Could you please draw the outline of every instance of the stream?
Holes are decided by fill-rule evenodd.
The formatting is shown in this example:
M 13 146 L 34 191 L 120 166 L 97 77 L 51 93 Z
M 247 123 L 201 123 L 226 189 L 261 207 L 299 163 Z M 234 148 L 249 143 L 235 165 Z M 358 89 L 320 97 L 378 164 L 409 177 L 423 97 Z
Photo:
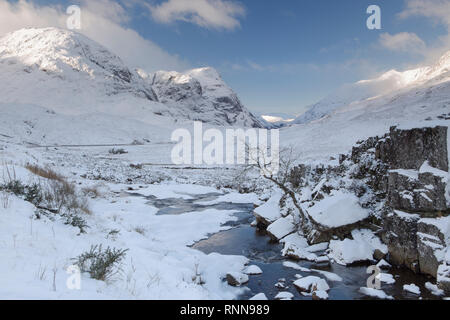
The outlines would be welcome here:
M 217 253 L 224 255 L 241 255 L 247 257 L 250 261 L 250 265 L 257 265 L 264 272 L 260 275 L 250 276 L 250 281 L 245 285 L 249 290 L 239 297 L 240 300 L 247 300 L 259 293 L 263 293 L 270 299 L 274 299 L 277 294 L 282 291 L 287 291 L 293 294 L 295 300 L 311 300 L 311 297 L 304 296 L 294 287 L 293 282 L 297 280 L 296 275 L 306 276 L 311 275 L 317 276 L 325 279 L 331 288 L 328 293 L 330 300 L 356 300 L 373 299 L 360 293 L 359 289 L 366 286 L 367 280 L 370 275 L 366 272 L 369 264 L 363 264 L 352 266 L 342 266 L 333 262 L 330 266 L 317 265 L 313 262 L 304 261 L 296 262 L 299 266 L 310 269 L 321 270 L 337 274 L 343 281 L 330 281 L 323 275 L 317 272 L 303 272 L 283 266 L 283 262 L 287 260 L 281 256 L 282 244 L 271 241 L 264 231 L 252 227 L 254 204 L 250 203 L 245 204 L 241 203 L 222 202 L 205 206 L 201 202 L 213 201 L 219 198 L 223 194 L 215 193 L 196 195 L 188 194 L 189 199 L 177 198 L 159 199 L 153 196 L 146 196 L 148 203 L 158 209 L 158 215 L 179 215 L 190 212 L 200 212 L 208 209 L 227 210 L 236 211 L 237 220 L 224 224 L 231 228 L 212 235 L 207 239 L 198 242 L 191 247 L 206 254 Z M 421 299 L 440 299 L 425 288 L 425 283 L 433 280 L 421 275 L 417 275 L 405 268 L 394 267 L 383 272 L 394 275 L 395 284 L 382 283 L 382 290 L 396 299 L 411 300 L 418 300 L 419 296 L 403 291 L 403 285 L 413 283 L 420 287 L 421 293 Z M 279 289 L 275 286 L 281 279 L 285 279 L 286 289 Z M 132 196 L 142 196 L 133 192 Z M 318 256 L 324 252 L 317 252 Z

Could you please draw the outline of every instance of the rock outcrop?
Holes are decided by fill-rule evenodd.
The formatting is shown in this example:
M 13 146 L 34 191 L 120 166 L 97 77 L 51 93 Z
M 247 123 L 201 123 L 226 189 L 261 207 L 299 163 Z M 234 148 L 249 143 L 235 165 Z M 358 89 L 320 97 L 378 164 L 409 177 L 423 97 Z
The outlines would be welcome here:
M 450 243 L 450 217 L 448 187 L 449 176 L 448 167 L 447 127 L 438 126 L 427 128 L 419 128 L 404 130 L 393 127 L 388 134 L 381 137 L 373 137 L 358 143 L 349 154 L 340 156 L 339 166 L 309 166 L 301 165 L 292 170 L 289 183 L 299 194 L 299 199 L 305 212 L 310 212 L 308 228 L 301 230 L 310 244 L 347 239 L 354 242 L 353 230 L 369 229 L 377 235 L 387 247 L 387 252 L 378 252 L 372 257 L 376 260 L 386 259 L 392 264 L 406 267 L 417 273 L 421 273 L 441 279 L 442 287 L 447 287 L 448 272 L 446 265 L 445 253 Z M 361 216 L 350 223 L 320 223 L 317 219 L 329 222 L 329 218 L 346 221 L 346 215 L 338 212 L 341 204 L 326 205 L 338 193 L 344 194 L 349 193 L 358 198 L 354 206 L 341 211 L 357 213 L 361 208 L 370 213 L 368 217 Z M 297 255 L 304 260 L 308 255 Z
M 410 269 L 416 272 L 420 272 L 418 260 L 417 237 L 417 224 L 420 219 L 420 216 L 406 213 L 396 210 L 384 214 L 382 221 L 383 230 L 382 237 L 383 242 L 388 246 L 389 260 L 392 264 L 405 266 Z
M 450 220 L 442 217 L 449 213 L 446 197 L 446 188 L 448 177 L 447 127 L 435 127 L 407 130 L 391 129 L 390 135 L 377 145 L 376 152 L 377 158 L 387 163 L 390 169 L 388 176 L 388 187 L 385 208 L 386 213 L 382 220 L 382 239 L 388 245 L 390 262 L 397 265 L 403 265 L 414 271 L 430 275 L 436 278 L 439 265 L 443 262 L 442 251 L 448 246 L 446 233 Z
M 417 128 L 409 130 L 402 130 L 392 127 L 389 134 L 376 145 L 376 158 L 389 165 L 390 169 L 408 169 L 419 170 L 425 161 L 428 161 L 431 166 L 440 170 L 448 171 L 447 138 L 447 127 L 439 126 L 432 128 Z

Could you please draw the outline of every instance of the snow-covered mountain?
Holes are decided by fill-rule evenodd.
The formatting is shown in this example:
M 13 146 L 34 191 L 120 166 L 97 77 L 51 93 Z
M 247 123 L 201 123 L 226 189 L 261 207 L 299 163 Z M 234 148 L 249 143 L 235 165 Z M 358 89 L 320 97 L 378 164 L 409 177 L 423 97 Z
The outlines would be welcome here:
M 159 71 L 153 74 L 148 74 L 141 70 L 137 71 L 140 76 L 145 79 L 147 84 L 153 88 L 159 101 L 172 109 L 181 108 L 190 111 L 185 115 L 191 120 L 197 120 L 206 122 L 216 125 L 233 125 L 237 124 L 248 127 L 258 127 L 262 126 L 261 122 L 244 107 L 237 96 L 230 87 L 227 86 L 215 69 L 208 67 L 190 70 L 184 73 Z
M 376 79 L 361 81 L 335 94 L 331 95 L 314 106 L 306 113 L 297 119 L 294 124 L 282 131 L 282 144 L 295 147 L 300 152 L 299 160 L 314 159 L 324 159 L 344 153 L 351 149 L 356 142 L 374 136 L 381 136 L 388 132 L 391 126 L 398 126 L 402 128 L 409 128 L 440 125 L 448 126 L 450 118 L 450 51 L 432 66 L 401 72 L 391 71 Z
M 123 63 L 121 59 L 99 44 L 76 32 L 54 28 L 24 29 L 11 33 L 0 39 L 0 94 L 4 104 L 38 105 L 58 114 L 66 116 L 77 116 L 91 114 L 98 114 L 140 121 L 149 124 L 160 124 L 166 122 L 177 122 L 187 120 L 198 120 L 215 125 L 261 127 L 259 120 L 244 108 L 235 94 L 221 79 L 215 70 L 211 68 L 193 70 L 183 74 L 160 72 L 150 76 L 142 72 L 131 70 Z
M 265 127 L 270 128 L 281 128 L 286 126 L 292 123 L 296 118 L 296 116 L 294 115 L 289 114 L 285 113 L 255 113 L 259 120 L 263 123 Z
M 398 95 L 406 94 L 415 88 L 428 87 L 436 85 L 450 80 L 450 51 L 445 54 L 433 65 L 400 72 L 395 70 L 390 70 L 377 78 L 369 80 L 363 80 L 350 85 L 346 85 L 339 89 L 335 92 L 310 107 L 308 111 L 298 117 L 294 122 L 296 124 L 304 124 L 324 117 L 343 107 L 354 104 L 361 104 L 373 100 L 381 99 L 392 94 Z

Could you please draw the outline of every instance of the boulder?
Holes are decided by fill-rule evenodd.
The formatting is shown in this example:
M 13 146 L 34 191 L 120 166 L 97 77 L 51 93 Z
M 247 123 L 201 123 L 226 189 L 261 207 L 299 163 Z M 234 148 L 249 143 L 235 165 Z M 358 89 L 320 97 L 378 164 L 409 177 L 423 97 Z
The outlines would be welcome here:
M 278 241 L 291 234 L 295 233 L 297 230 L 296 224 L 295 226 L 292 216 L 287 216 L 289 217 L 279 219 L 273 223 L 267 228 L 267 232 L 271 239 L 275 241 Z
M 379 142 L 376 146 L 376 158 L 389 165 L 391 169 L 408 169 L 419 170 L 423 163 L 428 160 L 431 166 L 438 169 L 448 171 L 447 134 L 448 127 L 438 126 L 433 128 L 417 128 L 409 130 L 400 130 L 395 127 L 391 127 L 389 136 Z
M 260 293 L 256 295 L 249 299 L 249 300 L 254 301 L 266 301 L 268 300 L 267 296 L 263 293 Z
M 437 276 L 437 284 L 439 288 L 439 289 L 443 290 L 447 292 L 450 292 L 450 265 L 445 264 L 441 264 L 438 269 Z
M 315 262 L 317 258 L 317 254 L 308 251 L 304 248 L 298 247 L 295 244 L 291 243 L 286 243 L 282 251 L 282 255 L 296 261 L 305 260 L 313 262 Z
M 299 279 L 294 282 L 294 286 L 299 290 L 303 292 L 307 292 L 311 293 L 314 291 L 328 291 L 330 288 L 328 284 L 324 279 L 314 276 L 309 276 Z
M 305 229 L 307 238 L 310 244 L 316 244 L 330 241 L 335 238 L 343 239 L 351 234 L 352 230 L 363 228 L 368 226 L 370 213 L 367 209 L 363 208 L 359 202 L 359 198 L 353 194 L 346 191 L 334 190 L 331 194 L 322 200 L 317 202 L 307 210 L 310 221 L 310 225 Z
M 446 188 L 446 184 L 442 177 L 429 172 L 420 173 L 419 171 L 409 170 L 394 170 L 389 173 L 388 184 L 388 197 L 387 201 L 390 207 L 394 209 L 410 212 L 421 213 L 422 216 L 435 217 L 447 209 L 445 196 Z
M 231 273 L 227 273 L 226 278 L 229 285 L 237 287 L 241 286 L 249 281 L 249 279 L 248 275 L 241 273 L 233 272 L 229 272 Z
M 418 222 L 417 242 L 419 262 L 419 265 L 421 273 L 428 274 L 435 278 L 437 277 L 437 271 L 439 266 L 443 261 L 443 251 L 446 247 L 445 236 L 442 232 L 432 221 L 436 219 L 423 219 Z
M 396 265 L 403 265 L 415 272 L 419 272 L 419 256 L 417 246 L 417 223 L 420 219 L 420 215 L 410 214 L 396 210 L 389 211 L 389 210 L 383 214 L 383 227 L 382 240 L 387 245 L 389 254 L 389 261 Z
M 383 253 L 387 253 L 388 249 L 373 232 L 367 229 L 361 230 L 354 230 L 351 235 L 353 239 L 335 240 L 330 241 L 329 252 L 329 257 L 337 263 L 343 265 L 348 265 L 368 261 L 373 261 L 374 253 L 377 249 Z
M 252 265 L 245 268 L 244 273 L 248 275 L 259 275 L 263 273 L 263 272 L 259 267 L 255 265 Z
M 255 209 L 253 213 L 255 217 L 257 222 L 257 226 L 262 229 L 265 229 L 271 224 L 278 220 L 281 216 L 279 205 L 282 196 L 281 192 L 274 194 L 268 201 L 259 207 Z
M 294 296 L 292 293 L 285 291 L 279 293 L 275 296 L 275 300 L 291 300 L 295 297 Z
M 312 299 L 315 300 L 327 300 L 328 298 L 329 297 L 327 292 L 322 290 L 314 290 L 312 294 Z

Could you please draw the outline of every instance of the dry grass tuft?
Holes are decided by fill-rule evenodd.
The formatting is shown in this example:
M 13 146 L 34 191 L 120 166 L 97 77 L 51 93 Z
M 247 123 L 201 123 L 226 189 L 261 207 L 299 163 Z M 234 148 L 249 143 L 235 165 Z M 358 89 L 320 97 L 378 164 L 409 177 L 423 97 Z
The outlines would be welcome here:
M 61 175 L 55 172 L 55 171 L 48 167 L 44 168 L 37 165 L 28 164 L 24 167 L 34 174 L 43 178 L 56 181 L 63 183 L 67 180 Z

